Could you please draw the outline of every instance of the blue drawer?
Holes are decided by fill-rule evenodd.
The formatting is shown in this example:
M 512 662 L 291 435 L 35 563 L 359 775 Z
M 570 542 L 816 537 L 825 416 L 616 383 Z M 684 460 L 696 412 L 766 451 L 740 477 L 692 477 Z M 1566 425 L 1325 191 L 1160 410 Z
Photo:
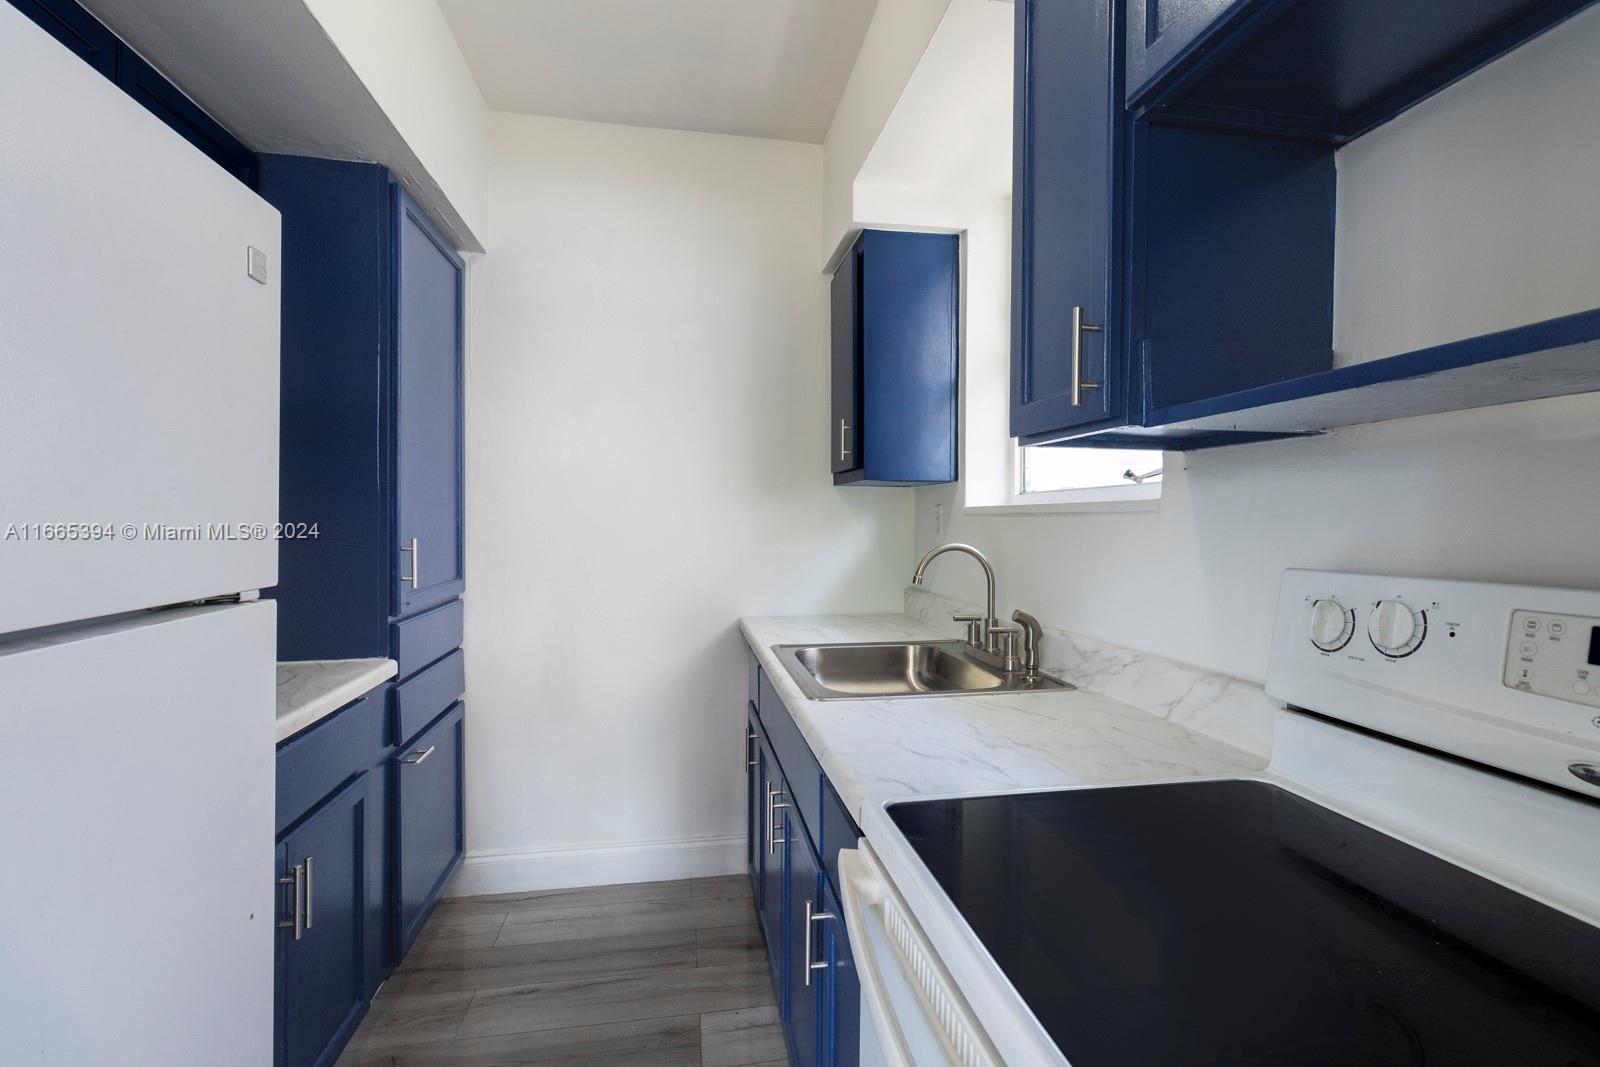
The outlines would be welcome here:
M 456 600 L 409 618 L 391 624 L 391 647 L 399 668 L 397 677 L 403 680 L 461 646 L 463 642 L 464 621 L 463 602 Z
M 464 692 L 464 655 L 459 649 L 394 688 L 394 727 L 391 735 L 397 744 L 405 744 L 453 704 Z
M 384 751 L 384 720 L 385 690 L 380 689 L 341 709 L 305 731 L 280 744 L 277 749 L 275 834 L 280 835 L 344 782 L 376 764 Z
M 799 815 L 809 838 L 814 844 L 821 829 L 821 800 L 824 781 L 820 765 L 783 702 L 764 673 L 760 677 L 758 712 L 770 745 L 789 787 L 791 801 Z

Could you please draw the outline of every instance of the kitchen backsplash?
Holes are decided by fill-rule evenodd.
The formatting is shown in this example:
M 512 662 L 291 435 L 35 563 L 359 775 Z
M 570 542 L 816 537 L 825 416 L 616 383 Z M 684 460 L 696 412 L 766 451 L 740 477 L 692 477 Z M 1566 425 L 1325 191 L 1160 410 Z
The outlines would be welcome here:
M 1273 718 L 1279 707 L 1260 685 L 1046 625 L 1043 630 L 1041 665 L 1044 671 L 1078 687 L 1121 702 L 1266 758 L 1271 755 Z M 931 625 L 946 627 L 954 637 L 961 626 L 951 621 L 951 614 L 979 612 L 978 607 L 917 586 L 906 586 L 905 613 Z

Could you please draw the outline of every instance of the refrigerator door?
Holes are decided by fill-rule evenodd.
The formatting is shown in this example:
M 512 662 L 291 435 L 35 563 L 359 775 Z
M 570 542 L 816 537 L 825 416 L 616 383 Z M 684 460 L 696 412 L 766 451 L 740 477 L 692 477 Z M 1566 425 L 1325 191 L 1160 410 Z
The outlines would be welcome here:
M 270 527 L 277 520 L 280 221 L 277 212 L 9 5 L 0 6 L 0 145 L 0 473 L 0 633 L 271 586 L 276 582 L 276 545 Z M 251 248 L 265 255 L 265 284 L 247 274 Z M 235 539 L 244 523 L 260 524 L 266 536 Z
M 135 1065 L 221 1064 L 267 1067 L 272 1058 L 275 892 L 272 842 L 274 831 L 275 604 L 258 602 L 164 611 L 0 645 L 0 713 L 7 758 L 0 780 L 0 830 L 6 872 L 0 883 L 0 1059 L 42 1065 L 122 1064 Z

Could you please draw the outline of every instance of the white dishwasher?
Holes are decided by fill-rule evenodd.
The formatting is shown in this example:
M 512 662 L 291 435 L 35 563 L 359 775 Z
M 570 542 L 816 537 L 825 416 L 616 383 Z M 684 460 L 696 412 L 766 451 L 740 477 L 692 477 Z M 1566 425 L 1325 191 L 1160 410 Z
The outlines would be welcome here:
M 843 907 L 862 992 L 860 1067 L 1002 1067 L 1001 1059 L 869 846 L 864 839 L 858 848 L 839 853 Z

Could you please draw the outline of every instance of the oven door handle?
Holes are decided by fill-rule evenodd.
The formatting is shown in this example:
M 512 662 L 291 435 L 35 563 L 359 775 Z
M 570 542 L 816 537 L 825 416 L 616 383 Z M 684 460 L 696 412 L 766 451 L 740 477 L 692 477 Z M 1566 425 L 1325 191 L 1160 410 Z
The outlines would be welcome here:
M 839 852 L 841 900 L 862 996 L 881 1047 L 885 1067 L 1003 1067 L 1001 1059 L 865 841 L 860 848 Z

